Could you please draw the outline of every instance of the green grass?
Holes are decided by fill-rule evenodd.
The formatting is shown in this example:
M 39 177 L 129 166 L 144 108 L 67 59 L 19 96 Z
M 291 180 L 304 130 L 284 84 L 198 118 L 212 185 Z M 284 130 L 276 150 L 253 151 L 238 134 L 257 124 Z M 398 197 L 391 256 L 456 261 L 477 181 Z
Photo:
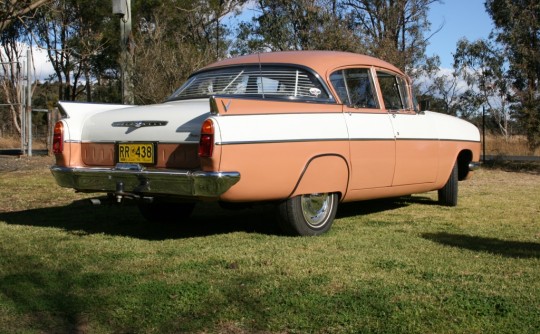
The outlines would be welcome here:
M 271 207 L 257 207 L 243 211 L 225 211 L 211 203 L 198 206 L 191 220 L 174 226 L 147 225 L 132 205 L 92 207 L 85 202 L 88 197 L 56 186 L 48 171 L 0 173 L 0 333 L 64 333 L 73 332 L 104 333 L 350 333 L 540 333 L 540 175 L 489 170 L 478 171 L 472 180 L 460 183 L 460 204 L 455 208 L 435 206 L 436 192 L 398 199 L 342 204 L 331 232 L 315 239 L 278 236 Z

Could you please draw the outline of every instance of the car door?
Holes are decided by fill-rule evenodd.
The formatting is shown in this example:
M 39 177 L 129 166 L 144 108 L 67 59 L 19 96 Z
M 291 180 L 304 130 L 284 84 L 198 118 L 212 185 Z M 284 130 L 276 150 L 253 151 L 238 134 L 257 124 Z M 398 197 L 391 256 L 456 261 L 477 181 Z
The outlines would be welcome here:
M 425 114 L 414 110 L 410 93 L 410 88 L 405 78 L 391 72 L 377 69 L 376 74 L 384 104 L 384 108 L 390 117 L 396 142 L 396 154 L 395 169 L 392 186 L 395 186 L 435 182 L 438 168 L 439 142 L 436 129 L 434 124 L 430 124 L 429 117 Z
M 351 172 L 349 184 L 349 190 L 356 190 L 387 187 L 392 185 L 395 163 L 395 144 L 394 133 L 388 113 L 382 109 L 378 100 L 371 68 L 349 68 L 337 70 L 330 75 L 331 82 L 343 105 L 344 117 L 346 121 L 350 143 L 350 154 Z

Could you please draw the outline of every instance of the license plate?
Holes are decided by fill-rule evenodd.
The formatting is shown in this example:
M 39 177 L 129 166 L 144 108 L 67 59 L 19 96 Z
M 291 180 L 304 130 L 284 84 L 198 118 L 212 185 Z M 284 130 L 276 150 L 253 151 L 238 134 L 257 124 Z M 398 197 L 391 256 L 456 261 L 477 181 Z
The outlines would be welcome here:
M 117 149 L 117 159 L 119 163 L 132 163 L 155 164 L 155 147 L 154 143 L 119 143 Z

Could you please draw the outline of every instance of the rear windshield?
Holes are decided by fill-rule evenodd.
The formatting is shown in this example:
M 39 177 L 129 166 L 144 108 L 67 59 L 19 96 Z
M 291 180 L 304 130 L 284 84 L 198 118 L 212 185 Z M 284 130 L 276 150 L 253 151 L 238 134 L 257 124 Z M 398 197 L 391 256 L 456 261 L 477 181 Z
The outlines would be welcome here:
M 284 66 L 254 65 L 252 66 L 240 66 L 216 69 L 197 73 L 190 77 L 187 82 L 183 85 L 170 96 L 168 100 L 208 97 L 214 95 L 249 96 L 269 98 L 323 101 L 333 101 L 325 87 L 316 76 L 306 69 Z

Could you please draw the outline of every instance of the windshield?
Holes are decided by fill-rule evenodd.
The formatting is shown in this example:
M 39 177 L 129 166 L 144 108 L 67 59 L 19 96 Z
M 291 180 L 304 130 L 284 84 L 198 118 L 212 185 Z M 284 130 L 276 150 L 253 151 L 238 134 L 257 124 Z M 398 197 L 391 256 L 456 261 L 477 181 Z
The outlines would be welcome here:
M 271 98 L 279 98 L 309 100 L 332 100 L 328 92 L 315 75 L 304 69 L 284 66 L 253 65 L 249 66 L 240 66 L 217 69 L 198 73 L 189 78 L 187 82 L 170 96 L 169 100 L 192 98 L 208 97 L 213 95 L 256 96 Z

